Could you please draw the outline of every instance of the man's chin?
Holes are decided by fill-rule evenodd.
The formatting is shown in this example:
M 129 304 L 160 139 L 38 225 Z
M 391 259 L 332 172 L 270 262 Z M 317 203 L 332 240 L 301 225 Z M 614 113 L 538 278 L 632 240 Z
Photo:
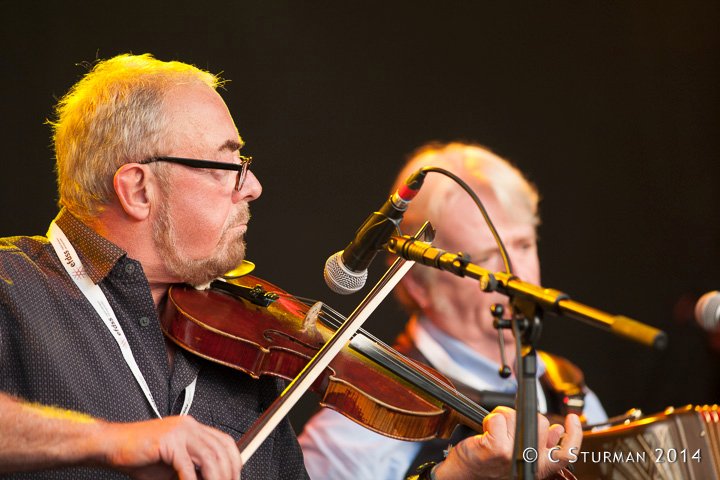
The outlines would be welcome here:
M 176 277 L 182 282 L 195 286 L 203 286 L 208 284 L 213 280 L 223 275 L 241 264 L 245 255 L 237 256 L 218 258 L 187 262 L 182 265 L 175 265 L 173 269 Z

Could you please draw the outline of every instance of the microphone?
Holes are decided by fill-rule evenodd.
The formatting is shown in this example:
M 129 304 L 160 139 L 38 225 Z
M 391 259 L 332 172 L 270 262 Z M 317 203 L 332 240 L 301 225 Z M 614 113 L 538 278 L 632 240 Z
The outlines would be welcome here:
M 380 208 L 369 216 L 357 231 L 354 238 L 345 249 L 330 256 L 325 263 L 324 274 L 325 281 L 329 288 L 338 294 L 349 294 L 360 290 L 364 285 L 367 279 L 369 265 L 382 247 L 398 229 L 399 224 L 410 202 L 417 194 L 424 180 L 426 172 L 421 169 L 411 175 L 389 198 Z
M 697 302 L 695 306 L 695 317 L 698 323 L 706 330 L 710 332 L 714 332 L 718 330 L 720 326 L 720 291 L 712 291 L 703 295 Z

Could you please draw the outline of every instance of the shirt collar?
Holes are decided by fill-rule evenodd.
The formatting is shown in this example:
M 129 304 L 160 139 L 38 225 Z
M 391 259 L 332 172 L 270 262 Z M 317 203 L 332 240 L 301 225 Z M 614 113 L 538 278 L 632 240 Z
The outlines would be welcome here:
M 414 329 L 421 329 L 431 336 L 455 363 L 467 370 L 472 372 L 485 383 L 489 384 L 491 388 L 497 391 L 514 391 L 517 387 L 517 380 L 513 377 L 506 379 L 501 378 L 498 373 L 500 366 L 469 347 L 462 341 L 447 334 L 432 323 L 428 318 L 420 316 L 416 321 L 415 325 L 409 329 L 411 336 L 415 339 Z M 544 374 L 546 367 L 540 356 L 537 356 L 537 363 L 538 377 Z M 513 348 L 512 344 L 507 344 L 505 348 Z
M 75 249 L 89 276 L 96 285 L 106 277 L 117 262 L 126 252 L 119 247 L 97 233 L 63 207 L 54 221 L 63 231 Z

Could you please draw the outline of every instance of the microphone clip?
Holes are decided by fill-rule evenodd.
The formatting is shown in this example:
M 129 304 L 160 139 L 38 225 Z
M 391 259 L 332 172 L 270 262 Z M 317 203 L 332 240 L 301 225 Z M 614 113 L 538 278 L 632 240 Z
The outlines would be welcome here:
M 498 343 L 501 360 L 501 366 L 498 372 L 499 376 L 504 379 L 509 378 L 512 372 L 506 361 L 504 337 L 502 330 L 505 329 L 511 329 L 512 325 L 510 320 L 501 318 L 504 313 L 504 307 L 500 304 L 493 304 L 490 308 L 492 316 L 494 317 L 493 326 L 498 332 Z

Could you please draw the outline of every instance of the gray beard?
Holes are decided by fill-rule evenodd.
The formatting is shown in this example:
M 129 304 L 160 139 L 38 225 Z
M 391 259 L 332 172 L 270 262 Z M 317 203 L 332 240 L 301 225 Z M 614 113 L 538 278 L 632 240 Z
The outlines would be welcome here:
M 153 240 L 156 248 L 162 258 L 167 272 L 174 278 L 194 286 L 204 285 L 216 278 L 238 266 L 244 258 L 246 249 L 243 237 L 234 239 L 230 238 L 229 230 L 239 223 L 246 223 L 249 219 L 249 208 L 247 203 L 243 203 L 240 209 L 233 214 L 226 224 L 217 248 L 210 257 L 199 259 L 189 259 L 181 255 L 178 250 L 176 230 L 163 198 L 158 208 L 156 221 L 153 226 Z

